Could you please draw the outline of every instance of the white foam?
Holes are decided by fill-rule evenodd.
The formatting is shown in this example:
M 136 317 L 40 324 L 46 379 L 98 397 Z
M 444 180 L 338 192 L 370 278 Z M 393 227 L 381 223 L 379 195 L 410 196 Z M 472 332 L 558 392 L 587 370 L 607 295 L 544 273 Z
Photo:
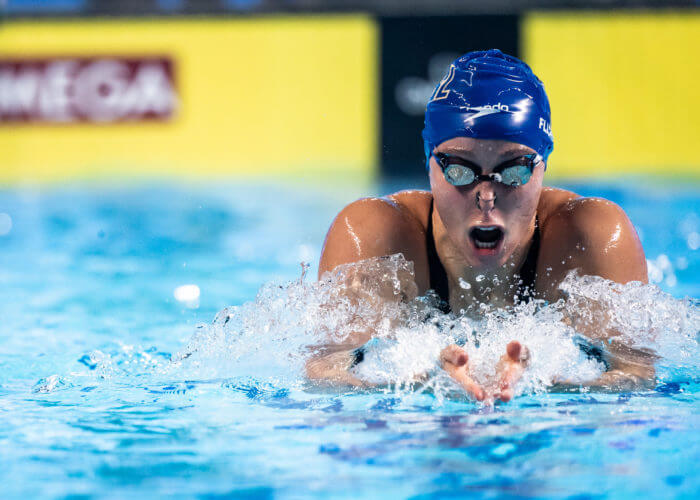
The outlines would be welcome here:
M 576 329 L 566 324 L 565 318 L 597 322 L 609 321 L 620 340 L 631 346 L 655 351 L 661 358 L 660 365 L 697 373 L 697 335 L 700 328 L 699 308 L 693 300 L 677 300 L 655 286 L 638 283 L 620 285 L 599 278 L 570 275 L 561 286 L 569 300 L 550 304 L 535 300 L 509 310 L 490 310 L 479 320 L 443 314 L 438 308 L 434 297 L 417 297 L 415 286 L 407 286 L 413 279 L 413 266 L 400 255 L 341 266 L 317 282 L 297 281 L 285 284 L 268 284 L 261 288 L 255 301 L 221 311 L 211 325 L 203 326 L 179 355 L 175 357 L 178 368 L 198 377 L 229 377 L 249 375 L 297 384 L 304 380 L 304 364 L 318 345 L 347 342 L 356 331 L 373 330 L 377 339 L 366 351 L 364 361 L 354 369 L 355 375 L 367 381 L 401 388 L 414 387 L 417 379 L 436 392 L 453 390 L 439 364 L 439 351 L 451 343 L 465 344 L 475 380 L 487 384 L 493 378 L 495 366 L 510 341 L 517 340 L 529 348 L 531 356 L 528 368 L 519 386 L 519 391 L 534 392 L 542 391 L 559 379 L 579 383 L 596 378 L 604 368 L 601 363 L 586 356 L 576 344 Z M 585 309 L 590 301 L 605 307 L 610 317 Z
M 545 390 L 559 379 L 582 384 L 599 376 L 605 366 L 584 354 L 577 344 L 577 328 L 582 325 L 607 325 L 615 331 L 615 338 L 632 347 L 654 351 L 660 358 L 657 365 L 662 380 L 697 377 L 699 365 L 698 333 L 700 329 L 700 308 L 694 299 L 677 300 L 655 286 L 638 283 L 619 285 L 597 277 L 569 275 L 561 286 L 568 299 L 551 304 L 536 300 L 507 310 L 483 308 L 484 316 L 478 320 L 441 313 L 436 296 L 418 297 L 413 277 L 413 265 L 399 255 L 340 266 L 317 282 L 306 282 L 303 277 L 289 284 L 269 283 L 262 287 L 254 301 L 220 311 L 210 325 L 200 325 L 185 347 L 169 360 L 154 352 L 123 345 L 116 357 L 96 351 L 85 359 L 91 374 L 104 378 L 134 376 L 135 371 L 168 380 L 212 380 L 248 377 L 280 387 L 300 386 L 305 383 L 305 364 L 318 350 L 318 346 L 350 342 L 355 332 L 373 331 L 375 339 L 366 350 L 364 360 L 352 370 L 357 377 L 384 386 L 383 390 L 405 392 L 419 389 L 432 391 L 438 399 L 459 390 L 440 367 L 440 351 L 452 342 L 465 346 L 474 379 L 483 384 L 491 384 L 496 364 L 510 341 L 517 340 L 531 351 L 529 364 L 516 392 L 537 393 Z M 51 391 L 56 385 L 49 381 L 41 386 Z

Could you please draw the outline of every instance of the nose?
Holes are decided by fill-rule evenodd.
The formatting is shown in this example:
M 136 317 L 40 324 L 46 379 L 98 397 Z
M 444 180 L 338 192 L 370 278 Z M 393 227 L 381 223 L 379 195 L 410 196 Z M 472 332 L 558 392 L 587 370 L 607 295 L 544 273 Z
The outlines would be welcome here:
M 495 192 L 488 182 L 484 182 L 477 188 L 476 193 L 476 204 L 478 209 L 483 212 L 487 213 L 494 209 L 497 196 Z

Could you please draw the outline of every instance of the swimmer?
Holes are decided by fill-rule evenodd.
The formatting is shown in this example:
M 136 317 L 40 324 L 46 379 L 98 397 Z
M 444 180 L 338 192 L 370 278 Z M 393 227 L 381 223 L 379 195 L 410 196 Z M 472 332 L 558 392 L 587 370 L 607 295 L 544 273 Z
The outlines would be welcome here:
M 534 298 L 552 302 L 563 298 L 558 286 L 570 271 L 599 276 L 618 283 L 647 282 L 646 258 L 634 227 L 620 206 L 603 199 L 581 197 L 570 191 L 542 186 L 549 156 L 553 149 L 549 102 L 542 83 L 525 63 L 498 50 L 471 52 L 455 60 L 432 94 L 426 109 L 423 136 L 430 191 L 403 191 L 381 198 L 363 198 L 348 205 L 337 215 L 326 236 L 319 267 L 319 277 L 342 264 L 399 253 L 414 264 L 415 282 L 419 295 L 433 289 L 443 301 L 445 310 L 460 314 L 479 315 L 479 304 L 501 308 Z M 441 351 L 442 368 L 475 400 L 511 400 L 515 385 L 527 367 L 528 349 L 513 338 L 498 364 L 496 380 L 487 387 L 479 385 L 471 376 L 469 359 L 465 350 L 454 344 Z M 592 343 L 608 343 L 607 369 L 600 378 L 583 385 L 617 390 L 638 388 L 653 384 L 654 374 L 653 356 L 611 341 L 616 333 L 600 325 L 575 325 Z M 332 384 L 367 385 L 352 374 L 352 367 L 362 362 L 362 346 L 372 334 L 365 332 L 345 345 L 330 347 L 307 363 L 307 378 Z

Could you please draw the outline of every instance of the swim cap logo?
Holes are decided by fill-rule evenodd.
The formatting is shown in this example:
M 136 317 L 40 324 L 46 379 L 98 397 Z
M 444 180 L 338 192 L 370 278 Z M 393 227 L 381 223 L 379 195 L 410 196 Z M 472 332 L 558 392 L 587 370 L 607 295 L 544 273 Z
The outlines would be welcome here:
M 488 104 L 481 107 L 481 108 L 486 109 L 493 109 L 499 111 L 508 112 L 509 110 L 509 106 L 507 105 L 501 104 L 500 102 L 492 105 L 488 105 Z
M 430 98 L 430 102 L 445 99 L 449 96 L 451 90 L 447 88 L 452 82 L 455 76 L 456 68 L 454 64 L 449 67 L 448 72 L 437 87 Z M 471 87 L 472 85 L 473 71 L 465 71 L 463 81 L 466 85 Z
M 480 117 L 497 113 L 505 112 L 506 113 L 510 113 L 509 105 L 501 104 L 500 102 L 492 105 L 489 104 L 481 106 L 469 107 L 467 111 L 476 111 L 476 113 L 468 117 L 467 120 L 470 121 Z
M 544 131 L 551 139 L 552 137 L 551 128 L 551 124 L 544 119 L 544 118 L 540 117 L 539 120 L 539 129 Z

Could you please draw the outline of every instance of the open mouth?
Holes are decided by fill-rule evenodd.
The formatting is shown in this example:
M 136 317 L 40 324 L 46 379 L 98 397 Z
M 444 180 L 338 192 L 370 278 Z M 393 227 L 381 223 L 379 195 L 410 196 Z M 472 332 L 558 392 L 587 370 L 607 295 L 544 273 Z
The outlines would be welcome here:
M 470 236 L 475 246 L 479 250 L 495 250 L 504 237 L 504 232 L 499 226 L 481 226 L 479 227 L 474 227 L 470 232 Z

